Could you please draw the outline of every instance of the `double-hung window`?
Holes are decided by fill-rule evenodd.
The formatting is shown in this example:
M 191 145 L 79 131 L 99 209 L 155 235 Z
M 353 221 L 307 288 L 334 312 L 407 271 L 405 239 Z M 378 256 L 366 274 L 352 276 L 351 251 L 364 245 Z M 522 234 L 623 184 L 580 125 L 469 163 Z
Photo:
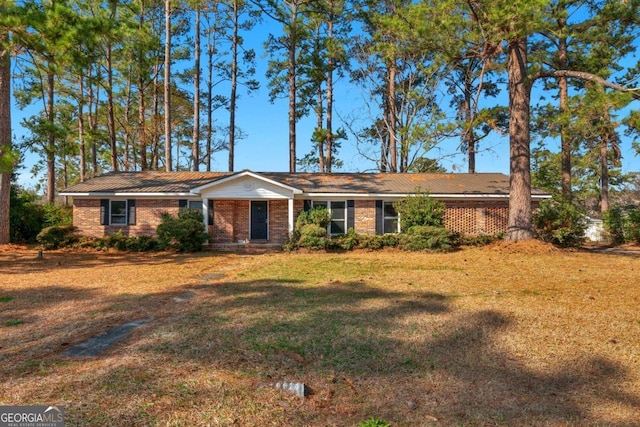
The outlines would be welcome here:
M 127 225 L 127 200 L 111 200 L 110 207 L 110 225 Z
M 347 216 L 346 201 L 313 201 L 312 208 L 323 207 L 329 211 L 331 218 L 328 230 L 329 234 L 334 235 L 341 235 L 346 233 L 347 229 Z
M 188 208 L 192 210 L 197 210 L 201 212 L 203 211 L 203 206 L 202 201 L 198 200 L 194 201 L 188 201 Z
M 400 227 L 398 214 L 392 202 L 385 201 L 383 204 L 383 210 L 382 208 L 383 216 L 383 233 L 400 233 Z

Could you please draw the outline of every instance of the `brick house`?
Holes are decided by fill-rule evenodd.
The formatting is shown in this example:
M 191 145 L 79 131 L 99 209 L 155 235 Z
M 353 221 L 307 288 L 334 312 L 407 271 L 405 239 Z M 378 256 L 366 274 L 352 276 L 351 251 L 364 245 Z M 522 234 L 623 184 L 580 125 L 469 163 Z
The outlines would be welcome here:
M 67 188 L 61 195 L 73 197 L 73 222 L 83 235 L 98 237 L 120 231 L 126 235 L 153 235 L 163 213 L 177 214 L 181 208 L 200 209 L 213 246 L 249 242 L 284 244 L 293 229 L 298 212 L 317 206 L 324 206 L 331 212 L 332 220 L 328 231 L 332 234 L 342 234 L 352 227 L 359 234 L 379 234 L 400 232 L 398 218 L 392 203 L 416 192 L 425 192 L 446 204 L 445 225 L 448 229 L 468 235 L 495 234 L 507 231 L 509 179 L 506 175 L 494 173 L 464 174 L 376 174 L 354 173 L 321 174 L 313 173 L 257 173 L 247 170 L 240 172 L 163 172 L 155 171 L 110 173 Z M 532 199 L 534 205 L 551 195 L 533 188 Z

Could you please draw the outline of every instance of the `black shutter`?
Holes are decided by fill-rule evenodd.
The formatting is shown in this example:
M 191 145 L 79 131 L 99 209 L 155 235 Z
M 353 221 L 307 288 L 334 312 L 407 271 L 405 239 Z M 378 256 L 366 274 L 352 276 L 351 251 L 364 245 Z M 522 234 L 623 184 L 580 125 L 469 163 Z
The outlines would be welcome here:
M 346 218 L 347 226 L 347 230 L 351 228 L 355 228 L 355 213 L 354 204 L 355 206 L 354 200 L 347 200 L 346 204 L 347 208 Z
M 208 200 L 208 225 L 214 225 L 214 200 Z
M 108 225 L 109 223 L 109 199 L 101 199 L 100 202 L 100 225 Z
M 311 210 L 312 206 L 312 204 L 311 200 L 305 200 L 303 201 L 304 205 L 303 209 L 305 212 Z
M 381 200 L 376 200 L 375 203 L 375 211 L 376 213 L 375 218 L 376 230 L 376 234 L 384 234 L 384 222 L 383 201 Z
M 128 217 L 127 221 L 128 225 L 136 225 L 136 200 L 134 199 L 128 199 L 127 202 L 127 217 Z
M 178 202 L 179 209 L 186 209 L 188 205 L 187 203 L 187 199 L 179 199 Z

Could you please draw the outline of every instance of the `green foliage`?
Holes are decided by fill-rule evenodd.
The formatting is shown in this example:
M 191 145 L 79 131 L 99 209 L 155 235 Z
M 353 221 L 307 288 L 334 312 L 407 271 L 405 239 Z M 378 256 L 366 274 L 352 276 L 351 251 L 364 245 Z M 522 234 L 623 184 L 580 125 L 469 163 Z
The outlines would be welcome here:
M 625 207 L 615 206 L 604 213 L 604 225 L 609 234 L 612 243 L 619 244 L 633 242 L 640 243 L 640 208 L 631 206 Z
M 475 236 L 464 236 L 457 234 L 453 236 L 454 241 L 457 242 L 456 245 L 475 246 L 485 246 L 491 244 L 504 238 L 504 235 L 500 233 L 501 234 L 491 235 L 483 234 Z
M 158 247 L 162 249 L 170 248 L 185 252 L 202 251 L 202 247 L 209 237 L 205 230 L 201 213 L 196 210 L 185 209 L 187 210 L 180 211 L 177 217 L 164 213 L 161 218 L 161 224 L 157 227 Z
M 384 234 L 382 235 L 367 235 L 359 236 L 359 248 L 364 249 L 368 249 L 375 250 L 382 249 L 386 247 L 398 247 L 400 239 L 400 235 L 394 234 Z
M 418 189 L 415 196 L 409 196 L 394 203 L 394 207 L 399 216 L 402 230 L 408 230 L 415 226 L 426 226 L 441 227 L 443 224 L 446 207 L 444 203 L 432 198 L 426 193 L 421 193 Z
M 365 421 L 358 423 L 358 427 L 390 427 L 393 425 L 385 420 L 374 418 L 373 417 Z
M 89 245 L 97 249 L 114 249 L 123 251 L 126 250 L 136 252 L 143 252 L 152 251 L 158 249 L 159 245 L 158 241 L 155 237 L 143 235 L 141 236 L 124 236 L 119 229 L 116 233 L 100 238 L 98 238 L 90 242 Z
M 307 211 L 300 212 L 296 220 L 296 229 L 301 230 L 304 226 L 309 224 L 313 224 L 325 229 L 327 228 L 331 220 L 331 216 L 327 208 L 319 206 Z
M 320 226 L 315 224 L 306 224 L 301 227 L 300 232 L 300 237 L 298 241 L 298 245 L 299 247 L 317 250 L 326 248 L 328 240 L 326 228 Z
M 50 203 L 44 204 L 44 226 L 69 226 L 73 224 L 73 210 L 71 206 L 61 205 L 57 205 Z
M 42 245 L 44 249 L 57 249 L 71 246 L 79 241 L 79 239 L 76 233 L 76 228 L 72 226 L 53 226 L 45 228 L 37 235 L 36 240 Z
M 432 226 L 424 226 L 416 225 L 408 229 L 406 233 L 400 235 L 399 248 L 403 250 L 414 251 L 446 251 L 452 248 L 454 244 L 451 233 L 444 227 Z
M 35 243 L 37 235 L 42 229 L 45 222 L 45 208 L 41 205 L 37 204 L 37 196 L 32 192 L 24 190 L 13 184 L 10 191 L 10 240 L 14 243 Z
M 352 250 L 359 247 L 362 236 L 356 233 L 353 228 L 349 228 L 346 234 L 339 236 L 334 237 L 330 239 L 330 248 L 348 250 Z
M 585 215 L 571 203 L 562 199 L 552 199 L 541 202 L 539 211 L 533 215 L 533 222 L 537 236 L 543 241 L 548 242 L 561 247 L 578 247 L 584 240 L 584 236 L 587 224 Z

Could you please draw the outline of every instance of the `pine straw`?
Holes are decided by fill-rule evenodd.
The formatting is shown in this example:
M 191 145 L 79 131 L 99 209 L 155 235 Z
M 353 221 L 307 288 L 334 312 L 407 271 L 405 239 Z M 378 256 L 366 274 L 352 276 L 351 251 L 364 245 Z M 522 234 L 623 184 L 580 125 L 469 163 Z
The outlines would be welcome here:
M 339 254 L 197 255 L 46 252 L 42 261 L 24 247 L 0 251 L 0 404 L 56 404 L 64 406 L 70 425 L 144 426 L 255 425 L 354 425 L 373 416 L 400 425 L 533 425 L 538 426 L 633 425 L 640 417 L 640 324 L 638 283 L 640 258 L 636 256 L 561 250 L 536 242 L 470 248 L 451 254 L 414 254 L 392 251 Z M 60 356 L 63 350 L 109 328 L 142 317 L 153 318 L 127 340 L 99 357 L 76 359 Z M 311 387 L 313 394 L 301 400 L 273 388 L 276 381 L 300 381 Z M 183 302 L 175 298 L 189 291 L 196 297 Z

